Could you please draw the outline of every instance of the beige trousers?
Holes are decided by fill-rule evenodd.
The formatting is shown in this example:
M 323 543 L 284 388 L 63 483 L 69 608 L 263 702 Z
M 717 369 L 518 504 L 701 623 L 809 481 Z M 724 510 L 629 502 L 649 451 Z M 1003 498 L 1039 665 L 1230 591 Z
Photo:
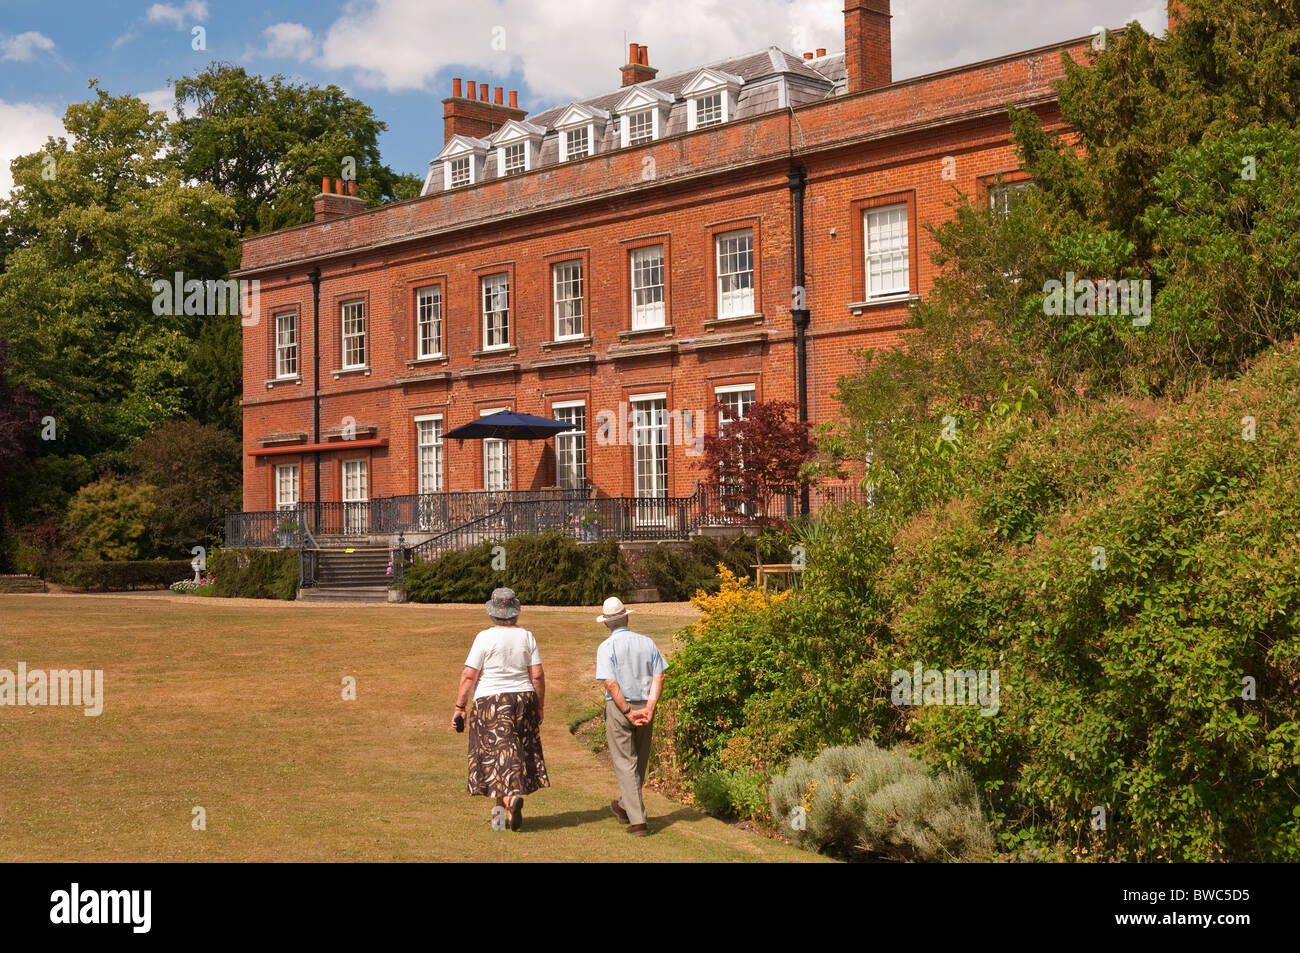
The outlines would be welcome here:
M 614 771 L 619 787 L 621 805 L 628 816 L 630 826 L 647 822 L 642 793 L 642 787 L 650 754 L 653 722 L 642 726 L 633 726 L 611 700 L 606 704 L 606 736 Z M 637 710 L 645 707 L 645 702 L 629 702 L 630 708 Z

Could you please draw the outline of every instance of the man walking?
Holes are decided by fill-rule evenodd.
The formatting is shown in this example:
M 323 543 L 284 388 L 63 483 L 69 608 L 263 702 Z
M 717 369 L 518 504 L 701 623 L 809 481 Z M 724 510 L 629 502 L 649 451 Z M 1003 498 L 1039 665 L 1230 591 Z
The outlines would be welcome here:
M 652 639 L 629 630 L 627 623 L 629 611 L 617 597 L 610 597 L 603 603 L 602 614 L 596 618 L 612 631 L 597 650 L 596 679 L 606 686 L 606 736 L 621 797 L 610 804 L 612 811 L 634 837 L 648 835 L 642 789 L 650 751 L 654 710 L 661 693 L 667 664 Z

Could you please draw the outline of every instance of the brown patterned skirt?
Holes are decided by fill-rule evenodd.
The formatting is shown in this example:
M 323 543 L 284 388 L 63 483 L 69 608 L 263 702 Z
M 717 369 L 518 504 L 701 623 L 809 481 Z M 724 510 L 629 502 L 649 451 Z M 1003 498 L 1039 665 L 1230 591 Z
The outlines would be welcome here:
M 537 694 L 529 691 L 490 695 L 475 700 L 468 719 L 468 794 L 498 797 L 527 795 L 550 785 L 542 752 Z

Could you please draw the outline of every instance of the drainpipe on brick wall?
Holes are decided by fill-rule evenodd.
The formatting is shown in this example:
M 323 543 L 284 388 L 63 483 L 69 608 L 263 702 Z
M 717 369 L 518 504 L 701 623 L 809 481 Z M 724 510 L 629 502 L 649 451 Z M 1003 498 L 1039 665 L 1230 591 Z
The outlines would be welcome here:
M 806 182 L 806 173 L 802 166 L 794 166 L 789 173 L 788 180 L 794 217 L 793 233 L 795 286 L 792 290 L 791 299 L 792 303 L 791 314 L 795 332 L 797 395 L 800 422 L 807 422 L 807 349 L 806 334 L 810 321 L 810 312 L 807 306 L 804 243 L 804 197 Z M 801 488 L 800 511 L 803 516 L 810 513 L 810 490 L 806 484 Z
M 320 401 L 319 390 L 320 368 L 319 329 L 319 309 L 321 272 L 318 266 L 308 273 L 308 279 L 312 286 L 313 304 L 313 335 L 314 357 L 313 388 L 313 445 L 320 444 Z M 314 520 L 319 532 L 320 522 L 320 451 L 315 451 L 314 458 L 313 496 L 315 504 Z

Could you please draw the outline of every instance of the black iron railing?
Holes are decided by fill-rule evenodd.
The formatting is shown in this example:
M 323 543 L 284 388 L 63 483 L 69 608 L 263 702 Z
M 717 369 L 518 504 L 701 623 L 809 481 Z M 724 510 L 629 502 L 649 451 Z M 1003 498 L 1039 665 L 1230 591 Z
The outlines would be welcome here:
M 408 548 L 419 559 L 482 542 L 561 529 L 584 541 L 610 537 L 622 540 L 685 539 L 701 527 L 744 526 L 793 518 L 799 511 L 799 489 L 772 493 L 764 500 L 741 502 L 727 486 L 697 484 L 691 495 L 680 497 L 593 497 L 593 488 L 498 491 L 467 491 L 387 497 L 361 502 L 303 502 L 295 509 L 227 514 L 226 545 L 234 546 L 299 548 L 300 576 L 305 586 L 314 583 L 318 536 L 429 535 L 428 539 Z M 817 507 L 849 501 L 864 501 L 865 495 L 854 486 L 814 487 L 812 494 Z

